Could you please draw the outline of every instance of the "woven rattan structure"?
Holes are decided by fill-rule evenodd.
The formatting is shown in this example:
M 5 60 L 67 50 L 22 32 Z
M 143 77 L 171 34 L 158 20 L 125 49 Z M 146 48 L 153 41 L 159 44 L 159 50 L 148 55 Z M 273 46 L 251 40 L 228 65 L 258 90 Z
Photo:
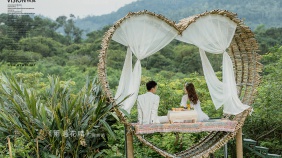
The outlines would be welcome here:
M 106 64 L 107 50 L 112 37 L 115 31 L 124 20 L 133 16 L 144 14 L 150 15 L 160 19 L 178 30 L 179 34 L 199 18 L 211 14 L 215 14 L 227 17 L 234 21 L 237 25 L 236 31 L 228 51 L 233 63 L 234 71 L 236 79 L 238 94 L 242 102 L 249 105 L 253 103 L 256 93 L 256 88 L 258 87 L 260 80 L 260 73 L 262 69 L 262 64 L 259 63 L 260 57 L 257 53 L 258 51 L 258 45 L 250 28 L 243 23 L 237 16 L 236 14 L 223 10 L 212 10 L 214 11 L 205 12 L 201 14 L 189 17 L 182 20 L 177 24 L 167 19 L 163 16 L 151 12 L 145 11 L 130 13 L 115 23 L 105 34 L 102 43 L 102 49 L 99 56 L 99 63 L 98 67 L 99 71 L 99 78 L 102 84 L 104 92 L 105 92 L 109 100 L 114 105 L 114 109 L 122 122 L 126 125 L 130 125 L 130 124 L 118 109 L 110 89 L 109 84 L 107 79 Z M 235 132 L 211 132 L 199 142 L 188 149 L 178 153 L 171 154 L 155 146 L 140 135 L 135 134 L 136 136 L 141 142 L 165 157 L 207 157 L 225 144 L 236 135 L 237 131 L 241 129 L 247 116 L 251 111 L 251 107 L 240 114 L 233 116 L 226 115 L 225 118 L 238 121 Z

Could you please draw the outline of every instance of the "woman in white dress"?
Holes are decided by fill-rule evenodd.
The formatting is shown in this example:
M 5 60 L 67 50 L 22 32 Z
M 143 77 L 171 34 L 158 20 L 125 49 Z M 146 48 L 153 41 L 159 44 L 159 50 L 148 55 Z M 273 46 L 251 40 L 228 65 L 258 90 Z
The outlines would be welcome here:
M 208 115 L 203 112 L 200 105 L 200 102 L 197 95 L 194 85 L 191 83 L 186 83 L 185 86 L 185 92 L 188 94 L 185 94 L 182 98 L 181 102 L 181 106 L 186 107 L 187 107 L 187 103 L 188 99 L 190 102 L 190 106 L 195 109 L 195 112 L 196 110 L 198 116 L 197 121 L 202 122 L 200 121 L 205 121 L 209 119 Z

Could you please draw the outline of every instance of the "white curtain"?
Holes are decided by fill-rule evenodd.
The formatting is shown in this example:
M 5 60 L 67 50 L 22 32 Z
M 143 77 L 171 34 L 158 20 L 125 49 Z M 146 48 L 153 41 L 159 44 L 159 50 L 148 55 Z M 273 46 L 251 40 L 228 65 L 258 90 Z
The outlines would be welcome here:
M 208 87 L 214 104 L 217 109 L 223 105 L 223 112 L 227 114 L 236 114 L 240 113 L 249 107 L 249 106 L 242 103 L 238 97 L 232 62 L 226 50 L 229 46 L 234 35 L 237 25 L 232 21 L 228 18 L 220 15 L 208 15 L 198 19 L 187 28 L 182 34 L 182 36 L 178 36 L 177 39 L 187 43 L 193 44 L 199 47 L 200 54 L 202 62 L 203 70 Z M 205 51 L 215 54 L 223 54 L 223 71 L 222 69 L 223 77 L 222 75 L 223 82 L 219 81 L 215 74 L 213 69 L 206 55 Z
M 171 42 L 178 34 L 177 30 L 169 25 L 164 21 L 150 15 L 143 14 L 131 17 L 122 22 L 119 28 L 115 32 L 112 39 L 128 47 L 127 53 L 119 84 L 115 98 L 118 102 L 122 100 L 129 95 L 131 96 L 122 103 L 122 107 L 130 113 L 130 111 L 134 104 L 137 98 L 140 85 L 141 77 L 141 60 L 155 53 Z M 137 60 L 134 67 L 132 72 L 132 53 L 136 56 Z
M 129 87 L 132 87 L 127 85 L 131 85 L 132 73 L 133 75 L 132 68 L 132 53 L 129 48 L 127 48 L 127 52 L 124 63 L 121 76 L 120 75 L 119 85 L 115 95 L 115 100 L 116 98 L 117 103 L 119 103 L 125 98 L 129 91 Z

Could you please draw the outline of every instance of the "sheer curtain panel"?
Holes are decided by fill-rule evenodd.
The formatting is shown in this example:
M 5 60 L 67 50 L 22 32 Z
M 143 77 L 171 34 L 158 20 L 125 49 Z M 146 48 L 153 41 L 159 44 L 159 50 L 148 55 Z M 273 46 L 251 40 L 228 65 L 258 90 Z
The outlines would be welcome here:
M 130 111 L 134 104 L 137 98 L 140 85 L 141 77 L 141 60 L 155 53 L 171 42 L 178 34 L 178 31 L 173 27 L 168 24 L 164 21 L 156 17 L 146 14 L 139 15 L 135 15 L 122 21 L 122 22 L 115 32 L 113 36 L 113 40 L 119 43 L 124 45 L 128 48 L 124 66 L 123 68 L 116 95 L 115 96 L 117 102 L 123 100 L 125 96 L 131 95 L 122 103 L 122 107 L 130 113 Z M 132 59 L 129 55 L 133 53 L 137 59 L 133 71 L 132 70 Z
M 196 45 L 199 49 L 200 54 L 202 62 L 203 70 L 208 87 L 214 104 L 217 110 L 223 105 L 223 112 L 227 114 L 236 114 L 240 113 L 249 107 L 249 106 L 242 103 L 238 97 L 232 62 L 226 50 L 229 46 L 231 42 L 235 32 L 237 25 L 232 21 L 228 18 L 220 15 L 208 15 L 197 19 L 197 21 L 188 26 L 186 30 L 182 32 L 182 36 L 178 36 L 177 39 L 184 42 Z M 217 78 L 215 73 L 206 55 L 205 51 L 210 53 L 217 54 L 223 54 L 222 73 L 222 82 Z

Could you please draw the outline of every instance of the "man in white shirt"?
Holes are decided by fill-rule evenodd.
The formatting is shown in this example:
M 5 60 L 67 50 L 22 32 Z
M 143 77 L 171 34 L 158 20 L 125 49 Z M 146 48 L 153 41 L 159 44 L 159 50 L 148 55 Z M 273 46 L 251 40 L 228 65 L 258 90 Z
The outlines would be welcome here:
M 147 93 L 143 94 L 138 96 L 137 102 L 138 110 L 138 122 L 141 124 L 145 124 L 160 123 L 158 117 L 158 109 L 160 98 L 159 96 L 155 94 L 157 90 L 157 83 L 154 81 L 150 81 L 146 83 L 147 91 L 148 89 Z

